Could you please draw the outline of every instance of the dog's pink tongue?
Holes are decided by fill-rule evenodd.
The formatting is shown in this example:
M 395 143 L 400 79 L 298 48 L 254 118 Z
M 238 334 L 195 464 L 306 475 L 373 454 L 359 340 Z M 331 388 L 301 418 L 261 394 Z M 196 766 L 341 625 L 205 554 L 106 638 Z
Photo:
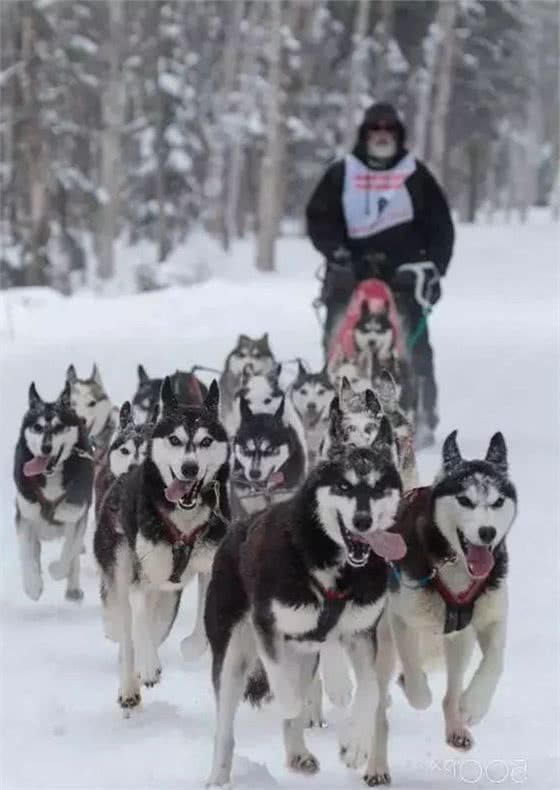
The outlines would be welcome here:
M 23 472 L 26 477 L 32 477 L 37 475 L 44 474 L 51 456 L 35 456 L 34 458 L 26 462 L 23 467 Z
M 376 554 L 384 559 L 394 561 L 402 559 L 405 555 L 407 551 L 406 544 L 401 535 L 394 533 L 383 531 L 377 531 L 369 535 L 364 537 L 367 542 Z
M 175 479 L 165 490 L 165 495 L 169 502 L 175 503 L 179 501 L 187 492 L 190 488 L 190 484 L 186 481 Z
M 494 556 L 487 546 L 470 544 L 466 557 L 469 570 L 472 576 L 477 577 L 486 577 L 490 572 L 494 565 Z

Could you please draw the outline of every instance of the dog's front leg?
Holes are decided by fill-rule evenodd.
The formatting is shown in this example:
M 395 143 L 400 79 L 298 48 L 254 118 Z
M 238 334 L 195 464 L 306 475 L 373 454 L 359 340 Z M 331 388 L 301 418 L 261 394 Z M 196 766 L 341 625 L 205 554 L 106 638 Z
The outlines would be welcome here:
M 72 560 L 69 573 L 67 577 L 67 587 L 65 597 L 68 601 L 79 602 L 83 601 L 84 594 L 80 586 L 80 552 L 73 560 Z
M 402 674 L 399 680 L 399 684 L 403 690 L 411 706 L 417 709 L 425 709 L 430 706 L 432 699 L 426 676 L 422 668 L 419 634 L 414 628 L 409 627 L 399 615 L 392 613 L 392 629 L 398 653 L 402 666 Z
M 40 541 L 35 532 L 34 527 L 32 522 L 22 518 L 18 518 L 16 522 L 23 587 L 26 594 L 32 600 L 37 601 L 41 596 L 43 589 L 40 558 L 41 556 L 41 546 Z
M 352 700 L 353 686 L 349 671 L 349 665 L 345 649 L 339 641 L 326 641 L 322 648 L 320 655 L 320 665 L 326 694 L 331 702 L 338 708 L 347 708 Z
M 253 621 L 257 642 L 258 652 L 265 669 L 274 698 L 281 710 L 282 719 L 296 719 L 302 712 L 304 699 L 300 692 L 301 685 L 300 672 L 301 663 L 295 654 L 293 647 L 286 642 L 283 636 L 276 631 L 274 622 L 270 622 L 269 616 L 261 618 L 255 617 Z
M 500 677 L 503 670 L 503 660 L 506 637 L 506 620 L 502 619 L 489 624 L 477 631 L 476 633 L 482 653 L 482 659 L 468 687 L 460 699 L 460 712 L 465 724 L 474 725 L 481 721 L 488 711 Z
M 340 744 L 340 750 L 341 758 L 349 768 L 358 768 L 367 761 L 371 745 L 372 720 L 378 703 L 378 684 L 375 672 L 375 652 L 374 637 L 371 632 L 365 632 L 349 639 L 347 644 L 349 656 L 353 667 L 356 680 L 356 686 L 349 720 L 341 735 Z
M 198 658 L 203 655 L 207 648 L 208 642 L 204 624 L 204 613 L 207 591 L 210 578 L 208 574 L 198 573 L 198 595 L 196 619 L 194 629 L 191 635 L 183 639 L 181 643 L 181 652 L 183 657 L 187 662 Z
M 118 626 L 119 656 L 119 690 L 118 701 L 121 707 L 126 712 L 140 704 L 141 696 L 138 678 L 135 672 L 133 639 L 132 634 L 132 613 L 127 585 L 120 585 L 115 595 L 116 615 Z
M 59 560 L 49 563 L 49 571 L 52 578 L 58 581 L 67 578 L 71 573 L 74 560 L 79 557 L 83 544 L 83 540 L 87 525 L 87 510 L 76 523 L 67 523 L 65 527 L 64 540 Z
M 472 737 L 460 715 L 459 707 L 463 686 L 463 678 L 469 662 L 474 644 L 474 632 L 471 626 L 458 633 L 444 637 L 444 648 L 447 671 L 447 688 L 443 703 L 446 740 L 449 745 L 457 749 L 466 751 L 472 748 L 473 741 Z
M 375 668 L 379 689 L 379 696 L 375 719 L 373 743 L 370 749 L 364 780 L 368 786 L 387 785 L 391 783 L 391 779 L 388 761 L 388 739 L 389 725 L 387 712 L 390 702 L 389 687 L 394 671 L 396 660 L 395 648 L 390 626 L 390 612 L 386 609 L 376 628 L 377 648 L 375 660 Z
M 130 589 L 130 601 L 132 613 L 132 633 L 135 661 L 140 680 L 145 686 L 152 687 L 159 682 L 161 675 L 161 666 L 155 645 L 152 632 L 153 612 L 153 600 L 156 596 L 150 590 L 145 588 L 140 584 L 133 584 Z
M 295 718 L 285 719 L 283 723 L 284 740 L 287 765 L 293 771 L 307 775 L 311 775 L 319 772 L 319 763 L 317 759 L 308 749 L 305 742 L 304 733 L 307 716 L 304 710 Z M 302 653 L 297 656 L 299 672 L 296 691 L 302 699 L 309 694 L 313 684 L 313 680 L 317 667 L 319 657 L 315 654 L 306 654 Z

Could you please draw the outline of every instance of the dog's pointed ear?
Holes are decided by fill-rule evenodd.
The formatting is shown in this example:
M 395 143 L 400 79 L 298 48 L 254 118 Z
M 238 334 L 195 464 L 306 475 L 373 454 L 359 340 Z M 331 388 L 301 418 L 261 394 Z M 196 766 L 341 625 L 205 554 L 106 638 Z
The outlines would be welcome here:
M 360 303 L 360 320 L 365 321 L 371 316 L 369 307 L 369 303 L 365 300 Z
M 339 408 L 343 410 L 348 408 L 350 404 L 350 400 L 354 394 L 352 387 L 347 377 L 343 376 L 340 386 L 339 397 Z
M 267 331 L 262 336 L 258 342 L 262 345 L 264 349 L 270 350 L 269 340 L 269 336 Z
M 277 382 L 279 381 L 282 371 L 282 363 L 276 363 L 275 367 L 273 367 L 274 376 Z
M 238 337 L 237 341 L 236 348 L 240 347 L 240 346 L 249 344 L 252 342 L 250 337 L 244 334 L 239 334 Z
M 132 422 L 132 412 L 131 405 L 129 401 L 125 401 L 122 405 L 119 412 L 119 425 L 123 430 L 128 424 Z
M 248 401 L 245 397 L 240 397 L 240 409 L 241 421 L 245 422 L 251 419 L 253 415 L 250 405 Z
M 218 419 L 220 394 L 219 386 L 215 378 L 213 379 L 209 387 L 208 392 L 204 400 L 203 405 L 212 415 L 216 419 Z
M 380 402 L 378 398 L 373 390 L 368 388 L 365 393 L 365 402 L 367 410 L 374 416 L 375 416 L 382 412 L 382 407 Z
M 284 415 L 285 400 L 285 396 L 282 396 L 280 403 L 275 413 L 275 417 L 280 420 L 282 420 Z
M 32 382 L 29 387 L 28 396 L 29 408 L 32 409 L 37 407 L 38 405 L 43 403 L 42 399 L 38 393 L 34 382 Z
M 66 374 L 66 381 L 70 382 L 71 386 L 75 384 L 77 380 L 77 375 L 75 367 L 73 364 L 70 364 L 67 369 Z
M 501 432 L 497 432 L 491 438 L 485 459 L 489 463 L 493 465 L 501 474 L 506 475 L 508 471 L 508 467 L 507 448 L 504 436 Z
M 90 378 L 92 380 L 101 388 L 103 388 L 103 385 L 100 373 L 98 367 L 96 363 L 93 364 L 92 372 Z
M 300 357 L 297 360 L 298 367 L 297 378 L 302 378 L 306 376 L 308 371 L 307 370 L 302 361 Z
M 377 384 L 376 388 L 378 396 L 383 406 L 392 411 L 396 407 L 398 399 L 397 396 L 397 388 L 393 377 L 389 370 L 383 368 L 380 373 L 376 383 Z
M 63 389 L 57 400 L 58 404 L 65 409 L 71 409 L 71 385 L 69 381 L 66 381 Z
M 167 413 L 178 408 L 178 402 L 174 393 L 170 377 L 166 376 L 163 380 L 160 391 L 160 413 L 163 417 Z
M 391 447 L 394 440 L 393 431 L 389 419 L 384 415 L 381 420 L 378 432 L 375 439 L 375 444 L 385 447 Z
M 455 430 L 448 435 L 444 442 L 442 451 L 444 471 L 448 472 L 453 470 L 462 460 L 462 458 L 457 441 L 457 430 Z
M 148 382 L 149 381 L 149 377 L 143 365 L 139 364 L 137 368 L 137 371 L 139 384 L 144 384 Z

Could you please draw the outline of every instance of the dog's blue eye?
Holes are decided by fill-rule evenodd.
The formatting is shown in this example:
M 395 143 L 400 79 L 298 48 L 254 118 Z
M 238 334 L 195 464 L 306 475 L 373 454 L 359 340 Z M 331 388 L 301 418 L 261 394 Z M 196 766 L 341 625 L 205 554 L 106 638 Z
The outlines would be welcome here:
M 211 437 L 207 436 L 208 437 L 204 437 L 200 443 L 200 447 L 206 448 L 210 446 L 212 442 L 213 441 Z
M 494 509 L 498 509 L 502 507 L 504 505 L 505 499 L 504 497 L 500 497 L 490 506 Z
M 456 498 L 458 503 L 463 507 L 471 509 L 475 509 L 475 505 L 468 497 L 464 496 L 457 496 Z
M 181 441 L 177 436 L 173 435 L 169 437 L 169 441 L 171 445 L 176 446 L 176 447 L 181 445 Z
M 347 482 L 339 482 L 335 487 L 335 491 L 337 491 L 341 493 L 345 493 L 349 491 L 351 489 L 351 485 Z

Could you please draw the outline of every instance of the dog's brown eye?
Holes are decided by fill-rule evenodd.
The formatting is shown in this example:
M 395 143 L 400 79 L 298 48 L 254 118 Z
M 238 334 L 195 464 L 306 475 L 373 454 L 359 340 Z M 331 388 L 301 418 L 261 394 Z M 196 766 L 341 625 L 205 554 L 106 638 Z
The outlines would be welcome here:
M 490 506 L 494 509 L 499 509 L 504 505 L 505 499 L 504 497 L 500 497 Z
M 456 498 L 458 503 L 463 507 L 471 509 L 475 509 L 475 505 L 468 497 L 464 496 L 457 496 Z
M 269 397 L 266 397 L 263 402 L 265 405 L 269 405 L 272 401 L 273 400 Z
M 300 391 L 301 395 L 305 396 L 309 393 L 308 392 L 307 388 L 303 387 Z
M 176 447 L 181 445 L 181 441 L 180 440 L 177 436 L 173 435 L 169 436 L 169 441 L 171 445 Z
M 211 437 L 207 436 L 208 437 L 204 437 L 200 443 L 200 447 L 206 448 L 210 446 L 212 442 L 213 441 Z
M 96 401 L 94 400 L 92 400 L 87 403 L 88 408 L 92 408 L 96 405 Z
M 317 394 L 319 397 L 323 395 L 325 392 L 326 391 L 322 388 L 317 390 Z
M 124 455 L 128 455 L 130 454 L 130 450 L 126 447 L 121 447 L 120 452 Z
M 41 433 L 43 429 L 43 427 L 40 423 L 36 423 L 32 426 L 32 430 L 37 433 Z

